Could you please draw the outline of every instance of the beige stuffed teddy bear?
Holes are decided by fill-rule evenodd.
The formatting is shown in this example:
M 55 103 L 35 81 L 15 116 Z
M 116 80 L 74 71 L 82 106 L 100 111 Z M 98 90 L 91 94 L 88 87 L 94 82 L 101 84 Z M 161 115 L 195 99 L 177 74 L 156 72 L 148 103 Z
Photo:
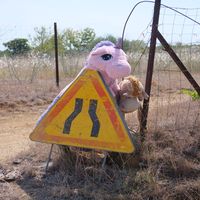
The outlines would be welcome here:
M 120 98 L 119 102 L 119 106 L 120 110 L 124 113 L 128 113 L 136 111 L 137 109 L 141 107 L 141 101 L 145 100 L 143 99 L 148 99 L 148 94 L 146 93 L 142 84 L 136 77 L 132 76 L 129 76 L 123 79 L 119 84 L 120 89 L 119 92 Z

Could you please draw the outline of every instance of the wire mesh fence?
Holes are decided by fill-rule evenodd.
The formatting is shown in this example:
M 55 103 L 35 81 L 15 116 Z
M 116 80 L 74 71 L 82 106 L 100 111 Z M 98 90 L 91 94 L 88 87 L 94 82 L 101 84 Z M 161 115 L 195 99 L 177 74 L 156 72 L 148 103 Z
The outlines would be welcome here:
M 157 45 L 155 57 L 154 68 L 150 106 L 148 121 L 148 128 L 154 131 L 163 129 L 174 130 L 188 128 L 194 128 L 200 124 L 200 102 L 194 98 L 195 94 L 194 89 L 176 64 L 165 50 L 160 43 L 157 42 Z M 180 59 L 199 85 L 200 83 L 199 46 L 200 39 L 198 33 L 200 30 L 200 26 L 194 22 L 176 12 L 165 7 L 161 7 L 160 16 L 159 30 L 166 39 Z M 148 48 L 146 48 L 139 58 L 135 67 L 133 74 L 140 77 L 140 78 L 144 84 L 148 55 Z M 176 8 L 176 10 L 198 21 L 200 20 L 199 9 Z M 131 114 L 127 117 L 129 120 L 129 124 L 137 129 L 138 128 L 137 117 L 135 114 Z M 149 25 L 143 34 L 145 40 L 149 41 L 150 35 L 150 27 Z M 192 91 L 190 94 L 186 91 Z M 134 118 L 133 122 L 130 118 Z M 146 46 L 148 47 L 148 41 Z

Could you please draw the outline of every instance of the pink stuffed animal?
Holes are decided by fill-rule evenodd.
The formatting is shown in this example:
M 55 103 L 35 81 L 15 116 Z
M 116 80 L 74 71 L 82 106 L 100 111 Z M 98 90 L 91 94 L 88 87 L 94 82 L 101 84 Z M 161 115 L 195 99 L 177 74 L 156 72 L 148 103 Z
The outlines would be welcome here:
M 127 56 L 122 49 L 121 50 L 119 45 L 114 45 L 112 42 L 108 41 L 102 41 L 95 46 L 90 53 L 87 59 L 85 66 L 85 68 L 96 70 L 100 72 L 105 82 L 110 89 L 113 95 L 116 96 L 119 90 L 119 86 L 117 82 L 117 78 L 122 78 L 129 75 L 131 71 L 131 68 L 127 60 Z

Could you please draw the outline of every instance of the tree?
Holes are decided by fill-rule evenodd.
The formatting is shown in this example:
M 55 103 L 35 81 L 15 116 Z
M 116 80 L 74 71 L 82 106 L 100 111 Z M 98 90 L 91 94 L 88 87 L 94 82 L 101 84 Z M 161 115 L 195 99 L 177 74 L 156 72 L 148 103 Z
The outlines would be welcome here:
M 83 51 L 88 50 L 89 50 L 90 47 L 92 42 L 94 41 L 96 35 L 93 29 L 89 28 L 86 28 L 78 34 L 80 34 L 80 42 L 79 46 L 80 44 L 79 50 Z
M 93 29 L 89 28 L 85 28 L 84 30 L 80 31 L 75 30 L 71 29 L 67 29 L 63 32 L 62 37 L 63 44 L 65 51 L 65 52 L 88 51 L 91 45 L 91 44 L 94 40 L 96 35 Z
M 4 46 L 7 47 L 6 51 L 11 55 L 22 55 L 30 51 L 31 49 L 31 48 L 28 43 L 28 40 L 24 38 L 18 38 L 13 40 L 12 40 L 6 43 L 3 43 Z
M 46 28 L 42 26 L 43 27 L 37 28 L 39 27 L 34 28 L 35 34 L 35 35 L 32 40 L 32 44 L 35 50 L 43 53 L 47 53 L 49 50 L 50 49 L 51 49 L 53 44 L 51 44 L 52 42 L 51 40 L 52 34 L 49 29 L 48 31 L 47 28 Z
M 48 30 L 47 28 L 42 26 L 43 27 L 37 28 L 39 27 L 34 28 L 35 34 L 35 35 L 32 39 L 32 44 L 34 48 L 34 50 L 41 53 L 48 54 L 54 53 L 54 36 L 50 28 Z M 63 43 L 62 39 L 62 35 L 60 34 L 58 34 L 58 51 L 59 53 L 63 53 L 64 51 Z
M 65 51 L 66 52 L 68 52 L 76 50 L 79 48 L 79 32 L 72 29 L 66 29 L 62 34 L 62 40 Z

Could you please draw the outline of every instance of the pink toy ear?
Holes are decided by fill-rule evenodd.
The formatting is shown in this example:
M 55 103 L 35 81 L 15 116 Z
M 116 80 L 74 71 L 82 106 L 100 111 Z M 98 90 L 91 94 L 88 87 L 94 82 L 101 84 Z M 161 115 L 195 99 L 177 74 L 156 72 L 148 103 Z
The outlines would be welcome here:
M 94 51 L 93 51 L 91 55 L 98 55 L 105 54 L 106 53 L 106 49 L 104 47 L 100 47 L 102 48 L 99 48 Z
M 117 42 L 116 43 L 116 48 L 121 49 L 122 49 L 123 45 L 123 41 L 122 38 L 118 38 Z

